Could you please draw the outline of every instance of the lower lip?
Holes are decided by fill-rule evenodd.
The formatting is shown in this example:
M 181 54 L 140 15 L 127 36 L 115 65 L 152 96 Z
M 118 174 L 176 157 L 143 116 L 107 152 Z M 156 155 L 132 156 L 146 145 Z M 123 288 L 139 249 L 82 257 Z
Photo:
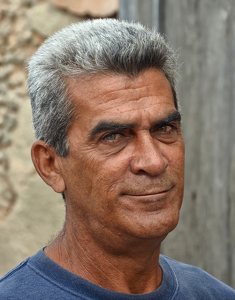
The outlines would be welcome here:
M 129 208 L 135 207 L 136 208 L 141 208 L 149 210 L 157 210 L 162 208 L 166 201 L 170 190 L 162 192 L 161 193 L 144 195 L 123 195 L 125 199 L 125 206 L 127 206 Z

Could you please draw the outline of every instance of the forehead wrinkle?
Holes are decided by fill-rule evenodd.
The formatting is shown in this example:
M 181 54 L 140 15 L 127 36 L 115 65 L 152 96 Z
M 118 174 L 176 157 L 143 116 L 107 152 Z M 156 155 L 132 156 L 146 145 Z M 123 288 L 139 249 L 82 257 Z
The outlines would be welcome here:
M 110 102 L 110 103 L 114 108 L 113 102 L 119 103 L 123 103 L 123 99 L 127 98 L 128 100 L 125 102 L 132 102 L 140 100 L 141 101 L 145 99 L 152 99 L 152 97 L 158 97 L 156 98 L 162 97 L 171 99 L 173 104 L 174 104 L 174 98 L 173 93 L 171 87 L 169 89 L 165 88 L 163 92 L 159 95 L 160 91 L 157 88 L 154 83 L 150 83 L 150 84 L 139 87 L 131 87 L 129 82 L 126 82 L 124 88 L 116 89 L 113 91 L 111 91 L 102 98 L 102 102 L 101 105 Z M 158 93 L 156 96 L 156 88 Z
M 174 105 L 174 97 L 171 88 L 168 89 L 167 83 L 160 78 L 160 80 L 148 81 L 141 77 L 130 78 L 122 75 L 116 75 L 108 77 L 107 75 L 95 76 L 89 80 L 85 79 L 79 82 L 76 78 L 70 78 L 67 80 L 67 84 L 72 104 L 76 109 L 75 118 L 79 117 L 81 109 L 86 109 L 90 110 L 91 104 L 99 108 L 100 112 L 106 111 L 110 109 L 116 109 L 116 113 L 123 113 L 139 109 L 133 105 L 128 109 L 124 105 L 132 102 L 133 104 L 144 103 L 144 109 L 149 107 L 148 102 L 152 100 L 153 97 L 160 98 L 162 104 L 167 97 Z M 104 82 L 101 80 L 108 78 L 112 80 Z M 94 81 L 96 77 L 98 80 Z M 169 85 L 171 84 L 167 81 Z
M 150 96 L 154 95 L 154 93 L 148 93 L 145 92 L 146 88 L 146 86 L 142 87 L 134 88 L 121 88 L 119 89 L 115 88 L 115 90 L 106 92 L 103 96 L 103 94 L 99 95 L 96 99 L 95 97 L 94 100 L 97 99 L 100 104 L 106 104 L 108 101 L 113 107 L 113 102 L 116 102 L 118 106 L 118 103 L 123 102 L 123 99 L 127 98 L 128 99 L 126 102 L 136 101 L 142 98 L 146 98 Z M 98 100 L 101 99 L 101 101 Z
M 156 89 L 158 85 L 162 86 L 162 78 L 156 82 L 151 82 L 147 84 L 146 83 L 143 77 L 149 72 L 147 71 L 134 78 L 131 78 L 125 75 L 110 74 L 97 74 L 93 76 L 86 78 L 81 79 L 73 78 L 66 78 L 66 83 L 70 97 L 75 102 L 76 98 L 81 100 L 80 105 L 86 105 L 86 102 L 83 96 L 87 96 L 92 98 L 97 105 L 104 103 L 116 101 L 118 103 L 122 101 L 127 95 L 129 101 L 136 101 L 143 98 L 148 97 L 155 95 Z M 104 86 L 103 79 L 111 79 L 108 81 L 106 81 Z M 97 97 L 93 97 L 93 93 L 95 93 Z M 159 70 L 155 70 L 155 72 L 162 72 Z M 163 85 L 167 85 L 164 81 Z M 172 97 L 173 99 L 173 94 L 171 90 Z M 167 80 L 168 84 L 170 85 L 169 81 Z M 91 87 L 93 83 L 94 88 Z
M 139 87 L 135 77 L 133 80 L 132 78 L 125 77 L 121 75 L 117 77 L 112 77 L 109 79 L 116 79 L 115 81 L 107 82 L 102 90 L 103 83 L 99 84 L 100 79 L 107 78 L 107 76 L 97 76 L 97 80 L 94 85 L 95 87 L 95 91 L 99 93 L 96 98 L 92 99 L 97 100 L 101 99 L 103 103 L 111 101 L 117 101 L 124 96 L 124 98 L 127 94 L 131 101 L 135 101 L 143 97 L 141 96 L 147 94 L 150 96 L 154 94 L 154 84 L 152 83 L 145 85 Z M 80 95 L 82 101 L 84 89 L 86 94 L 88 91 L 91 96 L 94 90 L 90 88 L 91 86 L 89 85 L 91 80 L 95 80 L 95 76 L 90 80 L 84 79 L 81 81 L 71 78 L 66 81 L 68 89 L 70 95 L 74 98 Z M 83 88 L 87 83 L 89 88 L 89 89 Z M 132 87 L 133 84 L 137 86 Z M 150 87 L 153 86 L 153 89 Z
M 173 106 L 174 104 L 174 99 L 171 97 L 164 97 L 163 95 L 161 102 L 152 104 L 154 103 L 149 104 L 156 96 L 154 95 L 152 96 L 148 96 L 142 97 L 138 99 L 128 99 L 123 105 L 123 98 L 121 99 L 115 99 L 111 101 L 109 101 L 109 106 L 107 106 L 107 103 L 102 103 L 98 105 L 101 113 L 110 109 L 117 109 L 116 114 L 125 113 L 132 111 L 136 111 L 143 110 L 147 109 L 151 109 L 156 106 L 160 106 L 161 107 L 164 102 L 168 103 L 167 99 L 169 98 L 172 102 Z M 125 106 L 126 103 L 129 107 L 128 103 L 132 102 L 132 104 L 129 108 Z M 142 104 L 142 102 L 144 102 L 144 106 Z M 138 105 L 142 105 L 140 108 Z M 101 107 L 104 106 L 104 108 Z

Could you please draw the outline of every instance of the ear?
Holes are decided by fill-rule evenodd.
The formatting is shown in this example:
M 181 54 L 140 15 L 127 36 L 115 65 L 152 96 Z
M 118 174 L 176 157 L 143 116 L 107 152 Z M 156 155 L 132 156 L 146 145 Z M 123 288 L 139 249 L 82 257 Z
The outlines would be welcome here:
M 31 152 L 32 160 L 34 164 L 36 170 L 40 176 L 48 185 L 52 187 L 55 192 L 60 193 L 64 192 L 65 188 L 65 183 L 61 172 L 60 171 L 60 163 L 61 157 L 57 154 L 55 150 L 47 145 L 44 141 L 40 140 L 38 140 L 32 145 Z

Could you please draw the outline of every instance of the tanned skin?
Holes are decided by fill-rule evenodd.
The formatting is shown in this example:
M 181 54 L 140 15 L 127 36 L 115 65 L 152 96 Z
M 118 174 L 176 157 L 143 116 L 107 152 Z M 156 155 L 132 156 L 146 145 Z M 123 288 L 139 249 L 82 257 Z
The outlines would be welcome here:
M 162 279 L 162 271 L 158 263 L 161 243 L 165 238 L 177 225 L 183 197 L 184 175 L 184 143 L 181 130 L 180 115 L 175 106 L 171 85 L 161 70 L 150 69 L 133 78 L 116 74 L 98 75 L 84 81 L 68 78 L 67 83 L 76 113 L 76 117 L 69 131 L 69 155 L 63 158 L 58 155 L 53 148 L 48 147 L 43 141 L 36 141 L 32 148 L 32 157 L 36 168 L 43 180 L 59 193 L 64 193 L 66 198 L 66 220 L 64 228 L 61 233 L 44 251 L 55 262 L 69 271 L 99 286 L 118 292 L 138 294 L 152 292 L 160 286 Z

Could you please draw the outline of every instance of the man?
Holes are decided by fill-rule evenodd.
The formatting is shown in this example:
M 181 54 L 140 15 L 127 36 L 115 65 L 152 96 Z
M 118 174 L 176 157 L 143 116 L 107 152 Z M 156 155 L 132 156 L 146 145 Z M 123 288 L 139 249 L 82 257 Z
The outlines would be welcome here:
M 91 21 L 70 26 L 48 39 L 33 57 L 29 65 L 29 91 L 31 99 L 36 140 L 32 147 L 32 158 L 37 171 L 44 181 L 58 193 L 62 193 L 66 203 L 66 220 L 63 230 L 53 242 L 6 275 L 0 282 L 0 299 L 235 299 L 235 291 L 198 268 L 182 264 L 160 255 L 160 245 L 170 231 L 176 227 L 183 198 L 184 178 L 184 143 L 181 130 L 181 121 L 175 88 L 177 62 L 175 54 L 160 35 L 139 25 L 108 19 Z

